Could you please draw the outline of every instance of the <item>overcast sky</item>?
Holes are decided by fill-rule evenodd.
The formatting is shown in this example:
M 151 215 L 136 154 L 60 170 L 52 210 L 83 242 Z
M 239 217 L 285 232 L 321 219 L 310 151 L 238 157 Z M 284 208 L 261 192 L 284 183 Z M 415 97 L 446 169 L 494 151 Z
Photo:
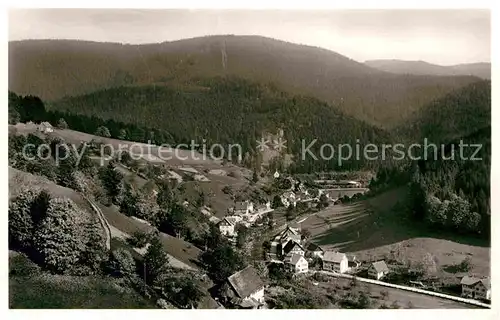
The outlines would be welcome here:
M 490 12 L 485 10 L 460 10 L 404 11 L 372 10 L 300 11 L 168 10 L 84 9 L 25 9 L 9 11 L 9 40 L 34 39 L 75 39 L 129 43 L 137 44 L 169 41 L 200 36 L 220 34 L 251 35 L 260 35 L 296 43 L 317 46 L 332 50 L 356 60 L 385 59 L 422 60 L 433 63 L 446 65 L 476 62 L 490 62 Z

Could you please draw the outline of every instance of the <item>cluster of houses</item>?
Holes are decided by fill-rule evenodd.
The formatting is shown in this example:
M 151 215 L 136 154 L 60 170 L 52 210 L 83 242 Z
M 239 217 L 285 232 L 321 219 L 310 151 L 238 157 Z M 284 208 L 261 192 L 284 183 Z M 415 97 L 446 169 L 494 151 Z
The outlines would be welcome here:
M 228 210 L 228 215 L 223 218 L 218 224 L 219 229 L 222 234 L 230 238 L 233 238 L 237 236 L 237 225 L 241 224 L 248 227 L 254 224 L 258 219 L 263 217 L 266 214 L 275 210 L 271 208 L 271 204 L 269 201 L 263 204 L 254 205 L 254 203 L 250 201 L 240 201 L 236 202 L 234 206 Z
M 315 259 L 321 259 L 322 263 L 322 270 L 340 273 L 345 273 L 350 271 L 349 260 L 348 256 L 344 253 L 331 250 L 324 250 L 319 246 L 311 242 L 305 243 L 301 238 L 300 226 L 296 224 L 289 224 L 282 232 L 275 236 L 271 244 L 270 258 L 272 262 L 285 264 L 285 268 L 297 274 L 301 273 L 305 273 L 309 271 L 309 264 Z M 384 261 L 377 261 L 370 264 L 368 271 L 368 275 L 374 279 L 379 280 L 386 276 L 389 272 L 389 268 Z M 350 257 L 353 264 L 359 265 L 355 257 Z

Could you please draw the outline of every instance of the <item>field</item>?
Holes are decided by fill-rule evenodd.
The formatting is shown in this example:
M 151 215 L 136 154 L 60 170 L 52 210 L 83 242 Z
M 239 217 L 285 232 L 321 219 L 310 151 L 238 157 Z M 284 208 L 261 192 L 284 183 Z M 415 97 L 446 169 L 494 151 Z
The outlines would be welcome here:
M 432 254 L 435 259 L 438 271 L 442 277 L 456 277 L 461 275 L 446 271 L 450 266 L 458 264 L 466 257 L 470 257 L 473 266 L 471 273 L 481 276 L 488 276 L 490 272 L 490 249 L 487 241 L 441 232 L 429 230 L 423 225 L 416 223 L 405 216 L 402 208 L 397 206 L 398 201 L 403 200 L 406 195 L 406 188 L 399 188 L 382 194 L 370 199 L 351 204 L 331 206 L 319 212 L 302 222 L 301 227 L 310 231 L 312 235 L 312 241 L 326 248 L 331 248 L 355 255 L 359 260 L 371 261 L 388 257 L 395 254 L 403 257 L 410 262 L 419 262 L 427 254 Z
M 383 287 L 372 284 L 362 283 L 357 283 L 357 289 L 366 293 L 370 296 L 372 303 L 371 308 L 379 308 L 383 305 L 390 306 L 394 303 L 401 308 L 429 309 L 474 308 L 476 307 L 457 302 L 407 291 Z M 350 284 L 350 280 L 338 278 L 330 278 L 329 281 L 323 281 L 318 283 L 319 290 L 325 290 L 326 292 L 330 292 L 333 290 L 343 292 Z M 380 292 L 386 291 L 386 297 Z
M 137 231 L 149 232 L 153 230 L 153 227 L 136 219 L 121 214 L 115 206 L 106 207 L 105 205 L 98 204 L 104 215 L 109 223 L 113 228 L 112 233 L 114 237 L 121 238 L 115 233 L 117 231 L 127 235 L 130 235 Z M 200 250 L 191 244 L 182 240 L 160 232 L 161 241 L 165 250 L 169 255 L 192 268 L 198 268 L 197 264 L 198 262 L 198 257 L 202 250 Z
M 31 271 L 28 276 L 24 275 L 9 275 L 9 307 L 17 309 L 42 309 L 52 308 L 67 309 L 106 309 L 115 308 L 119 309 L 134 308 L 140 309 L 147 308 L 156 308 L 153 303 L 145 299 L 124 285 L 120 284 L 119 280 L 103 276 L 89 276 L 85 277 L 54 275 L 39 271 Z M 16 252 L 9 251 L 9 266 L 10 272 L 18 272 L 22 269 L 31 269 L 35 268 L 31 261 Z M 15 256 L 16 262 L 11 262 Z
M 9 177 L 9 199 L 16 197 L 21 192 L 27 188 L 31 188 L 46 189 L 53 197 L 64 197 L 69 198 L 75 202 L 78 206 L 86 212 L 94 214 L 94 212 L 92 208 L 86 200 L 77 192 L 71 189 L 60 186 L 44 177 L 35 175 L 15 169 L 16 168 L 8 167 Z

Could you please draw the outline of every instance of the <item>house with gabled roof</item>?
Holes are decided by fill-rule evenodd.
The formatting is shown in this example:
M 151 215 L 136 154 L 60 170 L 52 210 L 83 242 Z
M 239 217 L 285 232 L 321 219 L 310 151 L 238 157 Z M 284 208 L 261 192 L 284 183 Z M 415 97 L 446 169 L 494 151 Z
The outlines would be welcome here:
M 254 207 L 253 202 L 249 201 L 239 201 L 235 203 L 235 204 L 231 211 L 232 211 L 232 214 L 237 215 L 246 215 L 250 214 L 254 212 Z
M 297 229 L 289 225 L 287 225 L 287 226 L 284 231 L 283 231 L 275 237 L 275 241 L 279 242 L 283 244 L 284 244 L 290 240 L 296 241 L 296 242 L 300 243 L 301 239 L 301 235 Z
M 308 261 L 302 255 L 298 254 L 290 254 L 285 257 L 284 262 L 285 266 L 294 273 L 304 273 L 308 272 Z
M 324 253 L 323 258 L 323 269 L 326 270 L 335 272 L 340 273 L 345 273 L 348 269 L 348 261 L 347 256 L 343 253 L 332 251 L 329 250 Z
M 297 254 L 303 256 L 305 255 L 305 251 L 303 247 L 298 243 L 292 240 L 290 240 L 281 248 L 283 248 L 282 252 L 283 256 L 285 256 L 293 254 Z
M 462 291 L 462 297 L 487 300 L 491 300 L 491 285 L 490 278 L 480 278 L 469 276 L 468 275 L 463 277 L 461 281 Z
M 44 133 L 49 133 L 54 131 L 53 126 L 48 122 L 43 122 L 38 125 L 37 130 Z
M 248 266 L 242 270 L 237 272 L 229 277 L 228 278 L 228 282 L 236 294 L 240 301 L 239 303 L 240 307 L 245 308 L 258 308 L 262 307 L 265 303 L 264 290 L 264 282 L 252 266 Z
M 389 273 L 389 269 L 385 261 L 381 260 L 382 261 L 377 261 L 372 263 L 368 269 L 368 275 L 372 278 L 378 280 L 382 278 Z
M 237 235 L 236 228 L 237 223 L 239 222 L 237 217 L 231 216 L 226 216 L 218 223 L 219 231 L 220 231 L 222 235 L 224 235 L 228 237 L 234 237 Z

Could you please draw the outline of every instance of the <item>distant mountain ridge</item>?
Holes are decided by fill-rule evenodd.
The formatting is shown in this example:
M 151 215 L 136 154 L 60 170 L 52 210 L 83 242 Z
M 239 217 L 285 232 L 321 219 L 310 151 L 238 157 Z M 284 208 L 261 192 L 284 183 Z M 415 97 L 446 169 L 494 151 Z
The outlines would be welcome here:
M 491 64 L 484 62 L 454 65 L 450 66 L 445 66 L 433 64 L 423 61 L 390 60 L 384 59 L 372 60 L 365 61 L 365 64 L 370 67 L 383 71 L 398 74 L 428 75 L 441 76 L 457 76 L 459 75 L 464 76 L 469 75 L 478 77 L 484 79 L 491 79 Z
M 389 128 L 399 124 L 422 106 L 454 90 L 480 80 L 470 76 L 446 76 L 442 77 L 392 74 L 375 69 L 329 50 L 295 44 L 258 36 L 209 36 L 155 44 L 135 45 L 68 40 L 35 40 L 9 42 L 9 89 L 21 95 L 31 94 L 39 96 L 45 101 L 57 101 L 64 97 L 70 97 L 123 86 L 176 86 L 180 91 L 189 90 L 201 80 L 217 77 L 236 77 L 264 84 L 275 84 L 284 91 L 295 94 L 315 97 L 336 107 L 347 114 L 381 127 Z

